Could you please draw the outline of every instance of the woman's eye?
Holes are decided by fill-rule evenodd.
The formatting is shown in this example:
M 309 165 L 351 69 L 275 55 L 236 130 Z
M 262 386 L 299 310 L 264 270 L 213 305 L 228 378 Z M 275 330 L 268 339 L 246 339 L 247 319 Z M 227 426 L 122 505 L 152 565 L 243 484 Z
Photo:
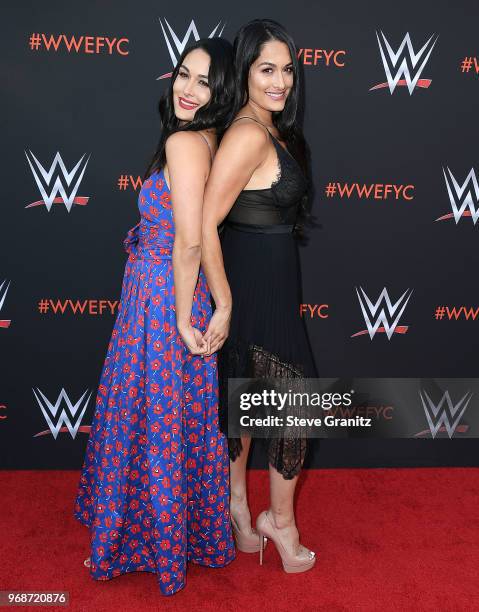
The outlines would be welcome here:
M 266 73 L 271 71 L 272 69 L 270 68 L 266 68 L 261 71 L 265 73 Z
M 188 76 L 187 74 L 183 72 L 179 72 L 179 76 L 183 77 L 187 77 Z
M 201 79 L 200 84 L 202 84 L 204 86 L 209 87 L 208 83 L 206 81 L 202 80 Z
M 294 70 L 293 67 L 289 67 L 285 69 L 290 73 L 293 73 Z

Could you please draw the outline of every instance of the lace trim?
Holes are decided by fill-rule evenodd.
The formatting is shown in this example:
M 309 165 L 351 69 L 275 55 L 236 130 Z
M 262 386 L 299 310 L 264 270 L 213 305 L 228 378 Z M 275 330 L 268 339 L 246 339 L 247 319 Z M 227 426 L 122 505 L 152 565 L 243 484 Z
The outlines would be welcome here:
M 275 377 L 277 376 L 290 378 L 303 376 L 303 370 L 299 364 L 293 364 L 283 361 L 276 355 L 260 346 L 254 344 L 250 346 L 253 363 L 253 369 L 252 378 L 269 377 Z
M 277 152 L 277 171 L 276 176 L 270 187 L 272 189 L 277 186 L 283 177 L 283 172 L 282 163 L 279 155 Z
M 290 378 L 304 377 L 303 370 L 300 364 L 295 364 L 284 361 L 277 355 L 255 344 L 242 347 L 239 341 L 232 343 L 228 340 L 220 353 L 219 365 L 220 379 L 220 391 L 222 395 L 221 428 L 227 435 L 227 377 L 265 378 L 274 377 Z M 300 473 L 304 460 L 307 448 L 307 438 L 266 438 L 262 439 L 267 446 L 267 454 L 269 463 L 286 479 L 291 479 Z M 229 458 L 234 462 L 241 453 L 243 448 L 241 438 L 228 438 Z

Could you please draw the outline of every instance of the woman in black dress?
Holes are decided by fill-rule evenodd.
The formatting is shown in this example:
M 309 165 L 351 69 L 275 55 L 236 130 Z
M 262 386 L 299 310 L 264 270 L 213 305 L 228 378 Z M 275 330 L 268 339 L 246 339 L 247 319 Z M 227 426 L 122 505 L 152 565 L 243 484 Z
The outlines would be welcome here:
M 234 41 L 237 93 L 231 121 L 216 155 L 206 188 L 203 209 L 202 265 L 215 303 L 215 310 L 204 338 L 213 352 L 221 348 L 218 359 L 220 394 L 220 427 L 227 434 L 228 415 L 227 396 L 229 378 L 300 377 L 318 377 L 304 326 L 299 316 L 300 293 L 299 262 L 296 241 L 301 229 L 298 219 L 305 210 L 308 193 L 306 174 L 306 144 L 296 120 L 299 77 L 295 44 L 281 25 L 273 20 L 253 20 L 241 28 Z M 252 528 L 246 489 L 246 466 L 251 437 L 229 438 L 231 481 L 231 517 L 238 548 L 247 552 L 262 550 L 266 536 L 274 540 L 286 572 L 304 571 L 314 566 L 315 554 L 300 544 L 293 509 L 294 492 L 308 443 L 304 437 L 268 439 L 267 446 L 270 469 L 271 506 L 269 510 L 261 513 L 256 522 L 256 531 Z M 217 227 L 223 223 L 220 240 Z

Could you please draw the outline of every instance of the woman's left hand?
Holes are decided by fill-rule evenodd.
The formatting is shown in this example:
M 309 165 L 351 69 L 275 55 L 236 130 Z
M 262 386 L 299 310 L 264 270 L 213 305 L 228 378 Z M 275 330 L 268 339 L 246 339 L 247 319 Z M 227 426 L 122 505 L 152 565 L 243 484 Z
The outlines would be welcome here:
M 178 332 L 191 354 L 201 355 L 209 353 L 210 347 L 209 341 L 205 340 L 200 330 L 190 325 L 186 326 L 178 326 Z
M 209 348 L 208 352 L 206 353 L 208 356 L 219 350 L 222 347 L 228 336 L 231 318 L 231 308 L 227 307 L 221 308 L 217 307 L 212 316 L 208 325 L 204 338 L 208 344 Z

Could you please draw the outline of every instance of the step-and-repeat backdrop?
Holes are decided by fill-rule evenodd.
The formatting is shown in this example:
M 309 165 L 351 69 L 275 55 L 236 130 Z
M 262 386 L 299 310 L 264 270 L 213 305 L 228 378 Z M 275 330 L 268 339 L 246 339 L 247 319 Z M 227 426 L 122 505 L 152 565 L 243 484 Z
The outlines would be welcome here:
M 94 408 L 98 380 L 118 307 L 126 254 L 122 242 L 129 228 L 138 223 L 137 199 L 142 175 L 159 138 L 157 103 L 183 47 L 198 37 L 222 36 L 232 41 L 240 25 L 254 18 L 269 17 L 285 25 L 295 40 L 304 83 L 304 131 L 311 150 L 315 189 L 313 209 L 317 222 L 307 246 L 301 248 L 303 301 L 297 314 L 305 320 L 321 377 L 363 378 L 399 378 L 425 382 L 412 401 L 395 403 L 394 394 L 357 410 L 388 422 L 388 431 L 408 413 L 413 426 L 405 437 L 355 436 L 321 440 L 308 457 L 307 466 L 478 465 L 475 417 L 479 407 L 479 394 L 452 379 L 476 378 L 479 316 L 478 272 L 479 165 L 476 122 L 479 83 L 478 8 L 473 2 L 356 2 L 328 3 L 256 1 L 232 4 L 211 0 L 208 4 L 112 1 L 72 3 L 20 1 L 9 6 L 3 20 L 2 47 L 3 130 L 1 148 L 4 191 L 0 224 L 0 403 L 1 467 L 15 468 L 80 468 Z M 265 466 L 261 444 L 257 444 L 250 466 Z M 433 381 L 448 378 L 450 386 Z M 340 406 L 333 414 L 345 417 Z

